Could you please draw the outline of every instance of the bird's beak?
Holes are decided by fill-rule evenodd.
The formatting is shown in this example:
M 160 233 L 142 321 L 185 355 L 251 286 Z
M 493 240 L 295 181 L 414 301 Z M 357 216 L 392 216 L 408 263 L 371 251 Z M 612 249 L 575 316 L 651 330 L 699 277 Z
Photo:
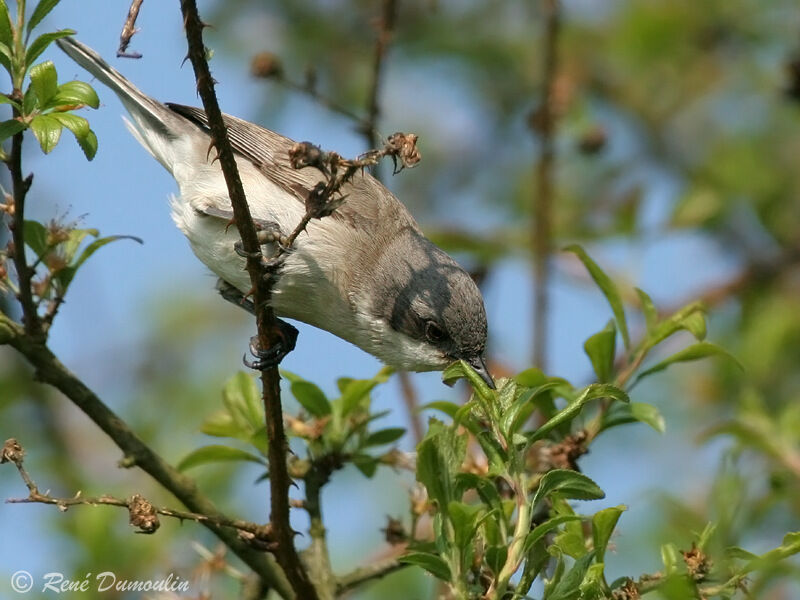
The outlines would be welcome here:
M 467 360 L 468 363 L 484 381 L 490 389 L 496 389 L 496 386 L 488 370 L 483 357 L 479 356 Z

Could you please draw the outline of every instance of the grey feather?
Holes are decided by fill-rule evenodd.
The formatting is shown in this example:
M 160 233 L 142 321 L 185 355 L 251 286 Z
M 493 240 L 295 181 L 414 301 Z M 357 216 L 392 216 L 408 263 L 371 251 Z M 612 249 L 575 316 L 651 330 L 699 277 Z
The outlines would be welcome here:
M 376 179 L 365 172 L 357 175 L 341 189 L 347 200 L 330 216 L 312 222 L 287 256 L 275 283 L 271 301 L 278 315 L 297 319 L 328 330 L 393 365 L 408 370 L 442 369 L 454 359 L 468 360 L 491 383 L 482 361 L 487 335 L 487 322 L 481 293 L 467 273 L 448 255 L 426 238 L 406 208 Z M 173 200 L 173 218 L 189 240 L 197 256 L 223 280 L 224 297 L 246 293 L 250 286 L 243 259 L 232 250 L 237 234 L 229 230 L 230 204 L 220 170 L 208 155 L 210 142 L 207 117 L 202 109 L 175 104 L 162 104 L 143 93 L 89 48 L 69 37 L 57 41 L 61 49 L 118 95 L 135 123 L 131 133 L 175 176 L 182 194 Z M 303 215 L 303 191 L 311 189 L 324 177 L 315 168 L 293 169 L 288 156 L 293 140 L 235 117 L 224 115 L 254 218 L 277 226 L 288 234 Z

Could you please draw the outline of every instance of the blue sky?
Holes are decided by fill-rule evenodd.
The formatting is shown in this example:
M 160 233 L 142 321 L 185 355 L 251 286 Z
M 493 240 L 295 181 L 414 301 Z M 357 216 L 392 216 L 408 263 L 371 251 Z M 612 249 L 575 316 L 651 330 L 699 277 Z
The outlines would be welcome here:
M 167 197 L 177 189 L 169 174 L 130 137 L 122 122 L 123 108 L 110 91 L 98 86 L 102 107 L 88 115 L 101 143 L 95 161 L 87 162 L 68 134 L 47 159 L 29 142 L 24 162 L 37 175 L 30 197 L 30 217 L 47 220 L 54 215 L 85 216 L 85 224 L 99 229 L 102 234 L 130 234 L 144 239 L 144 246 L 121 242 L 103 249 L 81 271 L 52 333 L 52 348 L 101 396 L 113 400 L 120 395 L 106 372 L 97 367 L 97 357 L 142 352 L 140 324 L 159 297 L 179 298 L 181 294 L 213 295 L 214 278 L 194 256 L 170 218 Z M 181 65 L 186 48 L 177 2 L 145 2 L 131 49 L 144 52 L 140 61 L 115 58 L 118 35 L 128 3 L 103 0 L 63 1 L 45 23 L 45 28 L 76 28 L 79 39 L 93 47 L 142 89 L 158 99 L 198 105 L 190 64 Z M 676 442 L 682 433 L 673 431 L 662 437 L 643 427 L 636 427 L 620 446 L 620 437 L 600 440 L 581 464 L 608 493 L 608 498 L 586 510 L 626 503 L 631 508 L 621 521 L 622 532 L 643 522 L 651 509 L 646 492 L 664 481 L 674 492 L 703 482 L 718 453 L 714 446 L 699 452 Z M 623 274 L 628 283 L 644 288 L 659 302 L 669 305 L 731 271 L 732 265 L 713 247 L 693 236 L 684 235 L 639 243 L 618 243 L 592 249 L 596 259 Z M 581 351 L 584 338 L 603 327 L 610 315 L 598 291 L 578 284 L 569 275 L 557 272 L 552 293 L 551 372 L 581 382 L 590 376 L 590 364 Z M 528 365 L 531 291 L 527 262 L 509 259 L 492 275 L 485 293 L 493 353 L 520 370 Z M 284 367 L 316 381 L 324 389 L 333 393 L 337 376 L 369 377 L 377 371 L 380 363 L 356 348 L 324 332 L 302 325 L 298 348 L 285 360 Z M 43 507 L 0 505 L 0 530 L 5 540 L 19 540 L 22 544 L 0 544 L 0 575 L 21 568 L 33 570 L 58 569 L 60 544 L 53 544 L 39 522 Z M 330 119 L 323 109 L 300 100 L 276 122 L 263 124 L 295 139 L 309 139 L 350 156 L 361 151 L 361 140 L 346 126 Z M 211 62 L 223 111 L 245 118 L 254 118 L 263 101 L 264 85 L 249 78 L 247 63 L 230 61 L 219 51 Z M 677 189 L 667 176 L 655 174 L 646 205 L 648 218 L 657 224 Z M 385 485 L 346 477 L 332 485 L 325 499 L 330 513 L 347 515 L 352 504 L 352 486 Z M 354 523 L 361 524 L 373 543 L 380 543 L 376 528 L 387 511 L 382 508 L 373 521 L 358 513 L 332 523 L 332 540 L 345 542 Z M 438 373 L 414 376 L 423 399 L 459 398 L 459 392 L 442 386 Z M 88 77 L 54 47 L 43 57 L 55 61 L 61 80 Z M 395 409 L 392 422 L 404 423 L 396 382 L 382 389 L 377 401 L 381 407 Z M 22 495 L 17 482 L 0 479 L 0 497 Z M 219 356 L 227 373 L 240 369 L 240 353 Z M 664 391 L 651 388 L 666 415 L 677 414 Z M 633 557 L 641 569 L 657 569 L 657 556 Z M 403 84 L 389 68 L 387 90 L 400 90 Z M 416 85 L 433 89 L 446 90 L 439 81 L 421 79 Z M 680 476 L 668 481 L 665 476 L 681 461 L 684 466 Z M 387 121 L 402 122 L 402 115 L 387 107 Z M 242 349 L 246 347 L 248 330 L 237 331 Z M 445 129 L 451 116 L 444 112 L 439 117 Z M 473 226 L 481 228 L 481 216 L 475 216 Z M 464 117 L 455 110 L 452 119 Z M 124 416 L 126 407 L 116 406 Z

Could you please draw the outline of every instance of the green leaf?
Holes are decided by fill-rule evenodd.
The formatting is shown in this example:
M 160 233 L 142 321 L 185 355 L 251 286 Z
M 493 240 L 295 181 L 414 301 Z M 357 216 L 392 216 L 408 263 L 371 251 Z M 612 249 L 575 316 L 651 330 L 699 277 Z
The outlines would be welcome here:
M 576 523 L 575 527 L 567 526 L 553 538 L 553 545 L 559 549 L 563 554 L 576 559 L 585 555 L 589 550 L 587 549 L 581 525 Z
M 99 236 L 99 230 L 92 228 L 86 229 L 74 229 L 69 231 L 67 240 L 61 243 L 60 249 L 63 254 L 64 258 L 68 263 L 72 262 L 78 249 L 85 238 L 90 235 L 96 238 Z
M 676 363 L 693 361 L 712 356 L 720 356 L 728 358 L 741 368 L 740 363 L 732 355 L 722 348 L 710 342 L 698 342 L 674 354 L 673 355 L 640 373 L 634 381 L 631 387 L 644 378 L 655 373 L 659 372 Z
M 480 516 L 483 509 L 480 505 L 472 505 L 453 500 L 448 505 L 448 514 L 450 521 L 453 526 L 455 546 L 463 551 L 472 544 L 474 535 L 479 523 Z
M 446 562 L 437 555 L 424 552 L 409 552 L 398 559 L 401 563 L 418 566 L 422 568 L 443 581 L 450 581 L 451 577 L 450 569 Z
M 592 479 L 581 473 L 565 469 L 555 469 L 546 473 L 541 479 L 533 499 L 534 506 L 551 494 L 558 493 L 563 497 L 569 499 L 588 500 L 601 499 L 606 496 L 603 491 Z
M 62 129 L 62 125 L 54 118 L 50 115 L 39 115 L 30 122 L 30 127 L 39 142 L 43 152 L 47 154 L 55 147 L 60 139 Z
M 487 548 L 485 555 L 486 563 L 495 575 L 499 574 L 507 559 L 508 551 L 508 546 L 494 546 Z
M 220 445 L 209 445 L 197 449 L 191 452 L 187 455 L 179 462 L 177 467 L 179 471 L 184 471 L 190 468 L 205 464 L 220 462 L 239 461 L 245 461 L 254 462 L 262 465 L 266 465 L 264 459 L 248 452 L 232 447 Z
M 50 114 L 74 134 L 75 138 L 88 160 L 92 160 L 96 154 L 98 144 L 96 135 L 89 127 L 88 121 L 82 117 L 69 113 L 60 113 L 56 112 Z
M 759 556 L 740 547 L 733 546 L 726 548 L 724 552 L 726 557 L 731 560 L 744 560 L 749 561 L 756 560 Z
M 55 67 L 52 61 L 47 61 L 31 68 L 30 75 L 31 85 L 37 97 L 40 106 L 44 107 L 55 95 L 58 91 L 57 74 Z
M 10 75 L 13 71 L 12 64 L 12 58 L 13 54 L 10 48 L 6 43 L 0 42 L 0 63 Z M 0 15 L 0 24 L 2 24 L 3 17 Z M 0 5 L 5 6 L 1 2 Z
M 239 427 L 251 434 L 261 429 L 264 423 L 264 414 L 259 391 L 253 377 L 247 373 L 239 371 L 230 379 L 226 383 L 223 390 L 223 403 Z
M 358 407 L 364 400 L 368 398 L 371 391 L 378 385 L 386 382 L 395 371 L 390 367 L 383 367 L 373 379 L 359 380 L 351 380 L 346 386 L 340 398 L 336 401 L 340 408 L 340 413 L 342 417 L 346 417 Z
M 351 461 L 365 477 L 372 478 L 376 471 L 378 464 L 378 460 L 375 458 L 366 454 L 356 454 L 352 456 Z
M 38 104 L 38 98 L 32 85 L 28 87 L 24 94 L 22 104 L 22 111 L 23 115 L 29 116 L 33 114 L 36 110 L 40 108 Z
M 685 330 L 690 332 L 699 342 L 705 338 L 707 331 L 705 314 L 706 310 L 702 302 L 693 302 L 681 308 L 658 324 L 649 335 L 647 342 L 649 347 L 654 346 L 680 330 Z
M 500 424 L 501 431 L 507 436 L 518 430 L 520 426 L 524 423 L 536 407 L 536 398 L 543 394 L 564 385 L 565 381 L 559 378 L 553 378 L 548 381 L 532 389 L 528 389 L 521 392 L 515 401 L 507 408 L 502 413 Z
M 706 551 L 711 538 L 716 530 L 717 524 L 712 522 L 708 522 L 701 533 L 698 537 L 697 548 L 702 551 Z
M 75 262 L 58 272 L 57 279 L 65 290 L 71 283 L 79 268 L 98 250 L 104 246 L 116 241 L 126 239 L 132 240 L 143 245 L 143 240 L 134 236 L 124 235 L 115 235 L 97 239 L 85 247 Z
M 609 429 L 616 426 L 628 423 L 639 422 L 645 423 L 661 434 L 665 431 L 665 421 L 658 408 L 652 405 L 644 403 L 631 402 L 630 404 L 616 404 L 608 411 L 603 420 L 602 430 Z
M 0 142 L 20 132 L 27 127 L 19 121 L 14 119 L 10 119 L 0 123 Z
M 291 388 L 292 394 L 302 407 L 312 415 L 319 418 L 331 414 L 331 406 L 325 395 L 319 387 L 313 383 L 308 381 L 296 381 L 291 383 Z
M 67 112 L 61 113 L 51 113 L 51 116 L 60 122 L 63 126 L 68 128 L 76 137 L 84 137 L 88 135 L 90 131 L 90 128 L 88 120 L 80 116 Z
M 376 446 L 390 444 L 400 439 L 406 432 L 405 428 L 386 428 L 386 429 L 375 431 L 368 436 L 364 444 L 365 447 Z
M 592 518 L 592 528 L 593 546 L 597 553 L 597 558 L 598 562 L 603 562 L 606 550 L 611 536 L 621 515 L 628 508 L 621 504 L 620 506 L 607 508 L 596 513 Z
M 99 106 L 99 99 L 96 92 L 92 86 L 82 81 L 74 80 L 60 85 L 56 94 L 50 105 L 59 106 L 63 106 L 86 105 L 96 110 Z
M 571 568 L 545 596 L 545 600 L 577 600 L 580 594 L 580 586 L 584 579 L 590 564 L 594 558 L 594 551 L 588 553 L 576 561 Z
M 584 345 L 584 350 L 590 359 L 591 363 L 599 381 L 605 383 L 611 380 L 614 368 L 614 361 L 616 349 L 615 343 L 616 339 L 616 328 L 614 320 L 610 320 L 604 329 L 588 338 Z
M 466 379 L 477 394 L 487 402 L 491 401 L 495 397 L 492 391 L 487 385 L 483 379 L 464 360 L 459 360 L 448 366 L 442 373 L 442 380 L 446 385 L 451 386 L 458 380 L 462 378 Z
M 565 248 L 565 251 L 573 252 L 581 261 L 587 269 L 592 278 L 605 296 L 611 308 L 617 322 L 626 349 L 630 347 L 630 342 L 627 324 L 622 301 L 617 287 L 604 271 L 592 260 L 580 245 L 574 244 Z
M 523 371 L 516 375 L 514 379 L 518 384 L 530 388 L 535 388 L 545 383 L 550 379 L 539 369 L 534 367 Z
M 747 563 L 741 572 L 744 574 L 760 569 L 775 565 L 778 562 L 796 554 L 800 553 L 800 532 L 790 532 L 785 535 L 782 542 L 782 545 L 761 555 L 757 558 Z
M 200 430 L 204 434 L 216 437 L 224 437 L 238 439 L 245 439 L 249 438 L 250 433 L 241 429 L 228 411 L 219 411 L 205 419 Z
M 550 419 L 528 437 L 531 442 L 541 439 L 561 424 L 569 422 L 579 414 L 583 406 L 590 401 L 602 398 L 607 398 L 629 403 L 629 398 L 624 391 L 610 384 L 592 384 L 585 388 L 578 398 L 569 404 Z
M 600 600 L 609 597 L 605 594 L 606 586 L 604 572 L 604 565 L 601 561 L 589 566 L 579 587 L 580 595 L 580 600 Z
M 575 515 L 561 515 L 551 518 L 533 528 L 526 536 L 523 547 L 526 554 L 533 545 L 547 534 L 554 530 L 562 524 L 575 521 L 580 521 L 582 517 Z
M 6 46 L 10 48 L 13 44 L 13 26 L 6 2 L 3 0 L 0 3 L 0 42 Z
M 677 572 L 678 568 L 682 563 L 682 558 L 676 546 L 671 543 L 661 545 L 661 556 L 664 566 L 665 574 L 670 575 Z
M 25 220 L 23 226 L 23 231 L 25 239 L 25 243 L 33 250 L 38 258 L 43 258 L 45 254 L 49 251 L 48 238 L 48 232 L 44 225 L 37 221 L 29 220 Z
M 30 33 L 52 10 L 59 2 L 61 0 L 40 0 L 29 19 L 27 26 L 27 32 Z
M 438 503 L 439 507 L 445 512 L 451 500 L 458 500 L 454 493 L 456 474 L 460 471 L 466 452 L 467 436 L 458 434 L 454 428 L 446 427 L 442 422 L 431 418 L 428 432 L 417 448 L 417 480 L 427 487 L 429 497 Z
M 455 418 L 456 414 L 462 406 L 452 402 L 439 400 L 441 401 L 433 401 L 420 407 L 420 411 L 430 409 L 437 410 L 447 415 L 452 418 Z
M 39 36 L 29 45 L 25 57 L 25 65 L 29 68 L 33 63 L 52 42 L 58 39 L 72 35 L 76 33 L 74 30 L 65 29 L 54 32 L 46 33 Z
M 638 288 L 634 288 L 639 298 L 641 306 L 642 312 L 645 318 L 646 328 L 649 335 L 654 330 L 658 323 L 658 312 L 651 298 L 642 290 Z

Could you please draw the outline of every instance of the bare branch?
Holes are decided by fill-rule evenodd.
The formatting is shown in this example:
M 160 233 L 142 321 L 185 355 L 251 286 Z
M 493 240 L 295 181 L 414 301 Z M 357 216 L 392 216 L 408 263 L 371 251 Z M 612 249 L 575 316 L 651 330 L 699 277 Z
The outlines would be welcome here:
M 121 57 L 138 59 L 142 57 L 142 54 L 137 52 L 126 52 L 132 38 L 138 31 L 136 27 L 136 23 L 143 0 L 132 0 L 127 17 L 122 29 L 120 36 L 120 44 L 117 53 L 117 57 Z
M 535 169 L 535 193 L 532 199 L 531 243 L 534 258 L 533 351 L 533 363 L 541 369 L 546 370 L 547 350 L 547 327 L 549 307 L 550 257 L 552 250 L 552 207 L 554 191 L 555 136 L 556 114 L 554 103 L 555 87 L 558 65 L 557 44 L 560 27 L 559 0 L 544 0 L 542 7 L 544 13 L 543 62 L 543 94 L 541 103 L 531 119 L 531 126 L 538 138 L 540 149 Z
M 383 0 L 382 7 L 382 13 L 380 18 L 374 52 L 371 84 L 367 104 L 367 117 L 362 129 L 369 149 L 377 146 L 377 122 L 380 115 L 380 91 L 383 78 L 385 59 L 394 31 L 397 14 L 397 0 Z
M 399 562 L 396 557 L 391 557 L 356 569 L 349 573 L 337 579 L 337 595 L 343 594 L 364 584 L 384 577 L 392 573 L 410 566 Z
M 129 510 L 132 525 L 138 528 L 141 533 L 154 533 L 159 526 L 156 514 L 177 519 L 194 521 L 200 523 L 212 523 L 219 527 L 227 527 L 250 533 L 265 541 L 271 541 L 271 530 L 269 526 L 241 520 L 228 518 L 223 515 L 211 516 L 204 514 L 154 506 L 137 493 L 125 500 L 108 495 L 94 497 L 83 497 L 79 491 L 74 497 L 64 498 L 54 497 L 47 493 L 41 493 L 23 466 L 24 450 L 15 438 L 11 438 L 4 443 L 0 462 L 13 462 L 29 491 L 28 497 L 6 499 L 7 504 L 24 503 L 42 503 L 56 506 L 63 512 L 74 506 L 94 506 L 101 505 L 123 507 Z

